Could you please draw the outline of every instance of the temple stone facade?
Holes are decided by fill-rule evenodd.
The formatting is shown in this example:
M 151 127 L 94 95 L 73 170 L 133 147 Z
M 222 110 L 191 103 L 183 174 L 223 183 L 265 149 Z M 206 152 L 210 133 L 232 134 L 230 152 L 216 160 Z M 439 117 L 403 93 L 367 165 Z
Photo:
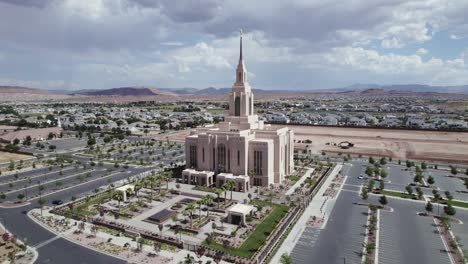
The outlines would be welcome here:
M 183 172 L 183 181 L 187 183 L 218 187 L 230 180 L 236 181 L 236 191 L 247 191 L 252 186 L 268 186 L 275 183 L 281 183 L 286 175 L 290 174 L 294 169 L 293 157 L 294 153 L 294 132 L 286 127 L 278 129 L 274 129 L 262 122 L 254 112 L 254 96 L 247 80 L 247 75 L 242 52 L 242 33 L 240 40 L 240 53 L 238 65 L 236 71 L 236 80 L 229 95 L 229 113 L 224 122 L 220 123 L 217 128 L 202 128 L 192 132 L 185 140 L 186 168 Z

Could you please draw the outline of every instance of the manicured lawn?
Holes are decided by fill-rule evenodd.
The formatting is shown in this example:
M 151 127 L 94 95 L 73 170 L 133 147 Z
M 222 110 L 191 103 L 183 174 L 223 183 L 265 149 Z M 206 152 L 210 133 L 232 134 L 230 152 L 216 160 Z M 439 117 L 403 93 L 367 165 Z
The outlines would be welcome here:
M 405 193 L 393 191 L 384 190 L 383 193 L 384 195 L 397 197 L 409 199 L 417 199 L 417 196 L 413 194 L 411 197 L 408 193 Z
M 215 188 L 213 188 L 205 186 L 196 186 L 192 188 L 192 190 L 196 190 L 208 192 L 215 193 Z
M 453 206 L 457 207 L 468 208 L 468 204 L 467 202 L 457 201 L 453 201 L 445 200 L 440 202 L 442 203 L 440 204 L 451 204 Z
M 204 242 L 205 245 L 211 248 L 229 253 L 229 254 L 248 258 L 252 257 L 255 252 L 264 245 L 265 241 L 271 232 L 275 229 L 278 224 L 286 215 L 288 211 L 289 207 L 284 205 L 273 204 L 273 209 L 271 213 L 261 222 L 242 245 L 238 248 L 229 247 L 225 247 L 222 245 L 214 242 L 208 243 Z M 268 205 L 269 203 L 261 201 L 254 201 L 261 204 Z
M 87 216 L 92 216 L 97 214 L 99 212 L 91 211 L 87 210 L 89 206 L 97 204 L 102 202 L 109 197 L 109 193 L 107 193 L 105 194 L 100 196 L 96 198 L 90 200 L 74 208 L 73 208 L 72 212 L 80 215 Z
M 286 178 L 290 180 L 292 185 L 293 185 L 301 178 L 298 176 L 289 176 Z

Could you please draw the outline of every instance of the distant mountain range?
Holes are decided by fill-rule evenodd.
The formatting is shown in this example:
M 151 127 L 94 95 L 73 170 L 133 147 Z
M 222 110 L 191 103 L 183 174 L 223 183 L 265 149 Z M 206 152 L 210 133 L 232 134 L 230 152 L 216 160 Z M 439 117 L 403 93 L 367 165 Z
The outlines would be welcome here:
M 415 84 L 393 85 L 364 84 L 354 84 L 349 86 L 337 89 L 337 90 L 356 91 L 360 91 L 370 89 L 383 89 L 387 91 L 397 91 L 418 92 L 426 92 L 447 93 L 468 94 L 468 85 L 456 86 L 435 86 Z
M 136 86 L 105 89 L 89 89 L 68 91 L 66 90 L 49 90 L 34 88 L 14 86 L 0 86 L 0 94 L 29 94 L 79 96 L 133 96 L 137 97 L 146 96 L 171 96 L 194 95 L 224 95 L 230 92 L 232 88 L 218 88 L 210 87 L 202 89 L 192 88 L 163 88 L 141 87 Z M 315 93 L 342 93 L 370 95 L 377 94 L 383 95 L 417 93 L 433 94 L 437 93 L 448 94 L 446 93 L 460 94 L 464 94 L 468 95 L 468 85 L 460 86 L 435 86 L 414 84 L 398 85 L 359 84 L 354 84 L 349 86 L 332 89 L 322 89 L 318 90 L 314 89 L 306 90 L 279 90 L 253 89 L 254 94 L 292 94 Z

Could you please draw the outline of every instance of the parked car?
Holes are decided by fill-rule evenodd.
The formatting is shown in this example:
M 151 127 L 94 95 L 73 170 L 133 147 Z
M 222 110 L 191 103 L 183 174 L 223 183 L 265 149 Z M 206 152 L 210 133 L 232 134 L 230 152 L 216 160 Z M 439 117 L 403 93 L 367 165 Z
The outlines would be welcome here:
M 52 204 L 56 205 L 60 205 L 64 203 L 63 202 L 62 200 L 54 200 L 53 199 Z

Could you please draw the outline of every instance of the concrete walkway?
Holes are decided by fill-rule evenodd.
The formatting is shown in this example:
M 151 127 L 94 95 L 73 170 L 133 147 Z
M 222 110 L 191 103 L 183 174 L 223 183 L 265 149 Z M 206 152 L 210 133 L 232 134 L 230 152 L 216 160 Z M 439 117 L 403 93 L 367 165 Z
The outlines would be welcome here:
M 327 221 L 334 204 L 339 193 L 332 199 L 323 195 L 335 177 L 340 171 L 343 165 L 337 164 L 317 193 L 314 198 L 310 203 L 297 222 L 272 259 L 270 263 L 280 263 L 281 255 L 285 253 L 290 254 L 301 236 L 306 227 L 307 221 L 313 216 L 324 216 L 324 223 L 322 228 L 326 225 L 326 221 Z M 323 204 L 327 203 L 326 206 Z
M 307 168 L 307 170 L 301 178 L 285 193 L 285 195 L 289 195 L 293 194 L 296 187 L 300 187 L 301 184 L 312 174 L 315 169 L 313 168 Z

